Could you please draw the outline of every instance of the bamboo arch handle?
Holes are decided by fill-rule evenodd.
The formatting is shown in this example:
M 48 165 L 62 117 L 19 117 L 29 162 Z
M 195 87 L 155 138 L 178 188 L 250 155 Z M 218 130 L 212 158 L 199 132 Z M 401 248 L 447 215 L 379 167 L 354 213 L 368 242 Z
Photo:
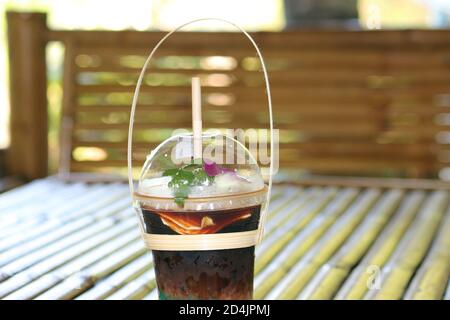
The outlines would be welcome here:
M 271 192 L 272 182 L 274 155 L 274 141 L 272 103 L 271 94 L 268 75 L 264 60 L 259 48 L 253 38 L 241 27 L 234 23 L 224 19 L 218 18 L 201 18 L 183 24 L 166 34 L 156 45 L 150 53 L 144 64 L 139 76 L 136 86 L 132 102 L 128 135 L 127 160 L 130 193 L 133 198 L 134 192 L 134 188 L 132 170 L 132 153 L 133 133 L 135 113 L 140 90 L 144 76 L 149 64 L 155 53 L 158 49 L 171 35 L 185 27 L 192 24 L 203 21 L 219 21 L 234 27 L 244 34 L 251 43 L 256 51 L 261 64 L 264 77 L 268 106 L 270 125 L 270 157 L 269 178 L 268 189 L 265 207 L 261 211 L 260 219 L 258 229 L 258 234 L 256 238 L 256 243 L 258 243 L 262 240 L 263 234 L 263 230 L 268 210 Z M 140 223 L 141 232 L 144 238 L 145 233 Z

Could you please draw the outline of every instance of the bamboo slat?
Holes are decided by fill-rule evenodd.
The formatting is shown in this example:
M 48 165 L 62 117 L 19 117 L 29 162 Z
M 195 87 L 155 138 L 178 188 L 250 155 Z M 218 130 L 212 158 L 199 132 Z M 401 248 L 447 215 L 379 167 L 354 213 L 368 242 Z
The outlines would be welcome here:
M 450 211 L 447 211 L 438 234 L 435 239 L 431 247 L 427 256 L 416 273 L 404 297 L 406 299 L 422 300 L 427 299 L 441 299 L 445 293 L 446 283 L 441 280 L 450 277 L 450 272 Z
M 395 203 L 401 195 L 397 192 L 393 190 L 383 196 L 374 208 L 368 213 L 364 211 L 359 211 L 349 212 L 353 215 L 348 215 L 334 224 L 296 265 L 290 270 L 279 284 L 268 294 L 267 298 L 290 299 L 295 299 L 299 293 L 311 279 L 317 271 L 321 264 L 323 264 L 347 238 L 366 216 L 381 214 L 386 210 L 390 210 L 393 202 Z
M 256 285 L 255 296 L 256 299 L 261 299 L 274 287 L 277 282 L 281 280 L 284 275 L 312 245 L 335 219 L 348 207 L 350 203 L 355 197 L 357 192 L 353 188 L 343 192 L 332 202 L 325 208 L 322 214 L 314 219 L 303 231 L 298 233 L 278 254 L 278 255 L 264 265 L 260 261 L 262 260 L 256 260 L 255 275 L 255 287 Z
M 32 239 L 39 235 L 42 235 L 49 231 L 58 227 L 63 223 L 67 223 L 81 217 L 89 215 L 100 217 L 103 213 L 112 207 L 116 208 L 118 203 L 110 202 L 120 199 L 128 193 L 117 185 L 104 188 L 97 186 L 95 187 L 97 191 L 91 190 L 84 195 L 57 208 L 49 207 L 51 211 L 47 211 L 49 222 L 44 224 L 41 222 L 47 219 L 34 219 L 31 224 L 24 222 L 20 223 L 19 228 L 10 229 L 13 234 L 2 240 L 0 247 L 3 250 L 21 243 L 25 240 Z M 21 229 L 29 230 L 29 232 L 25 232 Z M 53 217 L 59 217 L 56 219 L 49 219 Z M 35 226 L 35 228 L 30 229 L 31 226 Z M 78 208 L 82 205 L 81 209 Z M 94 217 L 92 220 L 95 221 Z
M 53 287 L 34 299 L 38 300 L 72 299 L 85 291 L 96 283 L 100 279 L 119 269 L 144 254 L 146 250 L 142 245 L 140 238 L 138 241 L 133 242 L 110 255 L 110 256 L 96 264 L 86 269 L 80 274 L 66 278 L 64 281 Z
M 428 199 L 428 201 L 405 236 L 399 244 L 392 256 L 380 273 L 380 282 L 379 287 L 375 286 L 365 294 L 365 299 L 400 299 L 403 295 L 407 285 L 424 256 L 433 238 L 434 233 L 440 222 L 448 204 L 448 192 L 436 191 Z
M 146 272 L 153 272 L 152 267 L 152 259 L 150 254 L 146 254 L 130 263 L 126 266 L 103 279 L 92 288 L 88 290 L 84 293 L 76 297 L 76 300 L 94 300 L 103 299 L 109 296 L 121 288 L 128 283 L 134 280 Z
M 412 222 L 418 211 L 425 197 L 424 191 L 413 191 L 405 200 L 402 207 L 386 228 L 380 235 L 377 240 L 368 251 L 363 259 L 358 264 L 358 265 L 345 280 L 335 298 L 336 300 L 347 299 L 354 300 L 363 298 L 368 289 L 367 284 L 371 275 L 369 272 L 371 266 L 382 268 L 392 253 L 395 247 L 405 232 Z
M 384 226 L 394 213 L 396 209 L 396 201 L 391 199 L 392 203 L 387 204 L 388 208 L 376 215 L 368 216 L 358 227 L 328 262 L 323 265 L 318 272 L 305 288 L 298 296 L 299 299 L 331 299 L 339 288 L 341 284 L 351 270 L 366 252 L 378 235 Z M 401 208 L 399 214 L 405 209 Z M 401 200 L 397 198 L 397 204 Z
M 267 220 L 267 224 L 265 227 L 265 234 L 267 238 L 271 237 L 276 238 L 283 233 L 278 230 L 284 225 L 294 222 L 290 221 L 297 216 L 299 211 L 303 209 L 308 210 L 304 208 L 307 204 L 313 201 L 319 201 L 318 198 L 323 197 L 327 197 L 327 193 L 325 196 L 320 188 L 319 188 L 312 188 L 308 190 L 294 198 L 287 199 L 287 201 L 275 211 L 272 211 L 272 213 Z M 279 232 L 276 235 L 275 232 Z M 264 248 L 258 249 L 263 250 Z
M 155 288 L 156 284 L 154 273 L 145 273 L 133 281 L 128 283 L 123 287 L 108 297 L 107 300 L 136 300 L 144 298 L 148 294 L 152 292 Z
M 447 288 L 446 293 L 444 299 L 445 300 L 450 300 L 450 279 L 447 286 Z
M 143 296 L 143 300 L 158 300 L 158 291 L 156 288 L 149 293 L 149 294 L 144 297 Z
M 291 217 L 288 218 L 283 226 L 279 226 L 273 234 L 266 237 L 266 242 L 260 245 L 256 250 L 256 254 L 260 254 L 255 263 L 255 272 L 258 273 L 265 264 L 272 259 L 275 254 L 282 248 L 288 244 L 290 240 L 314 218 L 333 198 L 337 190 L 331 189 L 329 190 L 325 190 L 319 197 L 311 199 L 307 206 L 302 209 L 303 205 L 302 203 L 300 207 L 294 207 L 291 212 L 297 214 L 291 214 Z

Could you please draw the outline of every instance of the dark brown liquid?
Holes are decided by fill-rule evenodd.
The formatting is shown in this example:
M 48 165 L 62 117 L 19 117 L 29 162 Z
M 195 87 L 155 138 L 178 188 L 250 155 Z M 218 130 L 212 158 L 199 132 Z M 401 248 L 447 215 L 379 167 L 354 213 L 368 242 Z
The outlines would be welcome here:
M 202 251 L 165 251 L 153 250 L 153 254 L 156 276 L 160 299 L 252 299 L 253 292 L 254 246 L 246 248 Z M 147 232 L 155 234 L 194 234 L 221 233 L 256 230 L 259 222 L 260 206 L 219 211 L 183 212 L 157 212 L 147 209 L 143 209 L 143 218 Z

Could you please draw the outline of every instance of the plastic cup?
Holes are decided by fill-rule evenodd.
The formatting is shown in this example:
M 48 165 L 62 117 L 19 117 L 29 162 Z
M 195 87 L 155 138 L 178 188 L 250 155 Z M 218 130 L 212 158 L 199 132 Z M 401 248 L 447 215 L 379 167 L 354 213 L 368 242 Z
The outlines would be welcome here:
M 157 285 L 160 299 L 252 299 L 253 295 L 254 261 L 255 245 L 246 247 L 215 250 L 152 250 Z M 179 233 L 188 234 L 192 237 L 203 234 L 215 234 L 234 233 L 238 237 L 242 232 L 256 230 L 258 227 L 261 208 L 266 196 L 266 189 L 246 194 L 216 198 L 198 198 L 195 205 L 203 204 L 218 209 L 202 210 L 162 210 L 154 207 L 161 207 L 161 199 L 152 198 L 139 195 L 137 201 L 144 226 L 147 232 L 154 234 L 175 234 Z

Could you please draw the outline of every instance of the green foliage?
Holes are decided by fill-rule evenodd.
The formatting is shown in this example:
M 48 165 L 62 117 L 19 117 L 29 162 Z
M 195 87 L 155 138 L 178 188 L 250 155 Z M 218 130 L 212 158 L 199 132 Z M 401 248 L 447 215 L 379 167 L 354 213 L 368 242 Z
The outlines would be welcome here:
M 175 201 L 180 207 L 184 206 L 184 201 L 188 196 L 192 187 L 200 185 L 207 185 L 212 183 L 215 177 L 208 176 L 204 169 L 202 164 L 191 163 L 183 166 L 179 168 L 172 168 L 168 169 L 163 172 L 163 176 L 170 176 L 171 180 L 168 185 L 173 191 L 174 195 Z

